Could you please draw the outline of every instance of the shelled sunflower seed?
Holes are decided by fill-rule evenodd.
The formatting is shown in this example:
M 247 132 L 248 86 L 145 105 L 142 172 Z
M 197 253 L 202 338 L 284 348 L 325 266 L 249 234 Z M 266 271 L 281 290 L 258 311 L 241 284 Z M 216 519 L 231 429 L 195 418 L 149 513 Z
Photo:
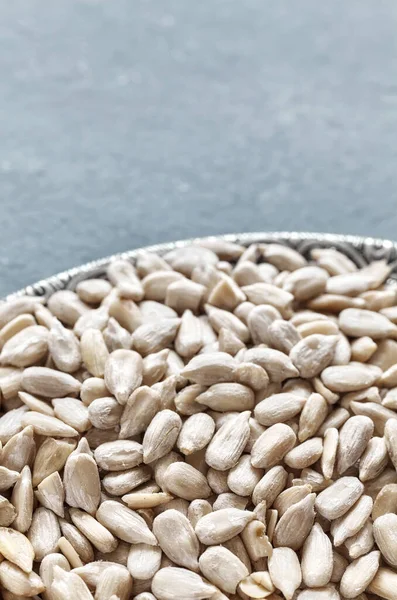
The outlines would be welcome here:
M 47 600 L 328 600 L 397 600 L 397 291 L 386 282 L 391 268 L 382 259 L 360 268 L 335 248 L 314 248 L 307 256 L 278 243 L 243 246 L 213 238 L 175 249 L 161 257 L 145 252 L 133 262 L 119 258 L 110 264 L 103 278 L 81 280 L 74 290 L 55 291 L 48 299 L 24 297 L 0 303 L 0 591 L 5 600 L 32 598 Z

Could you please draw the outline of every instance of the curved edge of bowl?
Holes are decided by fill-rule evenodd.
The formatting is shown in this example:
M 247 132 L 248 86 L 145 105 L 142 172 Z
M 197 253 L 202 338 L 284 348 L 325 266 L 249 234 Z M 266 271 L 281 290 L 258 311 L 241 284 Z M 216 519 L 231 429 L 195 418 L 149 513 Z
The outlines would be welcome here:
M 83 264 L 36 282 L 6 296 L 5 300 L 14 299 L 23 295 L 37 296 L 48 296 L 61 289 L 73 289 L 80 280 L 92 277 L 103 276 L 107 265 L 116 258 L 136 259 L 141 253 L 150 252 L 164 254 L 170 250 L 201 242 L 208 240 L 219 239 L 247 246 L 252 243 L 263 243 L 280 242 L 288 245 L 305 255 L 309 255 L 311 249 L 315 247 L 334 247 L 348 256 L 359 266 L 363 266 L 372 260 L 384 259 L 393 266 L 390 278 L 397 281 L 397 243 L 386 239 L 350 235 L 308 232 L 268 232 L 256 232 L 236 233 L 198 237 L 142 247 L 115 254 Z

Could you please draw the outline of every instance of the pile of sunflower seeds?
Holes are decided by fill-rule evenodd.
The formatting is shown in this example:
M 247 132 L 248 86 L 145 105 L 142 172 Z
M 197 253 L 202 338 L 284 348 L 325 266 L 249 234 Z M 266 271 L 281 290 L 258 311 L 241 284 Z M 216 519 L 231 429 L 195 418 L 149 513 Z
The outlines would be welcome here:
M 120 258 L 108 266 L 106 279 L 83 280 L 74 290 L 57 291 L 47 299 L 25 296 L 0 304 L 0 379 L 1 401 L 0 434 L 0 590 L 5 600 L 29 597 L 47 600 L 261 600 L 397 599 L 397 289 L 386 284 L 390 268 L 382 259 L 360 269 L 341 252 L 326 247 L 312 250 L 310 260 L 281 244 L 254 244 L 247 247 L 211 238 L 193 246 L 176 248 L 163 257 L 142 252 L 133 264 Z

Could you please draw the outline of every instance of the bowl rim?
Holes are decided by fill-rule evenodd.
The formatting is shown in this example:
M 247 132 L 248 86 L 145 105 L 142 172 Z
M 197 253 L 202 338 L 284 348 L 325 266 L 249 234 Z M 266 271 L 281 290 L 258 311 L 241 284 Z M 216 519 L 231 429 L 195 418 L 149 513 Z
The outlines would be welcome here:
M 84 263 L 35 282 L 5 296 L 4 300 L 11 300 L 24 295 L 35 296 L 48 296 L 58 290 L 65 289 L 72 280 L 79 276 L 83 279 L 94 276 L 102 271 L 112 261 L 116 259 L 134 259 L 145 252 L 153 252 L 161 255 L 171 250 L 206 241 L 216 239 L 246 245 L 257 242 L 270 243 L 282 242 L 294 245 L 304 242 L 317 243 L 326 247 L 339 246 L 351 247 L 358 251 L 361 255 L 365 249 L 382 250 L 394 255 L 394 261 L 397 261 L 397 243 L 387 239 L 365 236 L 303 231 L 259 231 L 255 232 L 248 232 L 201 236 L 174 241 L 144 246 L 121 252 L 116 253 Z

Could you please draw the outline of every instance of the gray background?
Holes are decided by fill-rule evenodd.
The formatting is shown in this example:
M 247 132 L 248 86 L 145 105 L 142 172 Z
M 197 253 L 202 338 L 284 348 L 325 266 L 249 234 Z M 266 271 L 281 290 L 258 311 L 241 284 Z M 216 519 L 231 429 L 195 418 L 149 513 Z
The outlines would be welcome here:
M 395 0 L 276 0 L 100 0 L 0 0 L 0 198 L 1 210 L 0 295 L 58 271 L 107 254 L 146 244 L 198 235 L 248 230 L 320 230 L 397 238 L 397 36 L 397 5 Z

